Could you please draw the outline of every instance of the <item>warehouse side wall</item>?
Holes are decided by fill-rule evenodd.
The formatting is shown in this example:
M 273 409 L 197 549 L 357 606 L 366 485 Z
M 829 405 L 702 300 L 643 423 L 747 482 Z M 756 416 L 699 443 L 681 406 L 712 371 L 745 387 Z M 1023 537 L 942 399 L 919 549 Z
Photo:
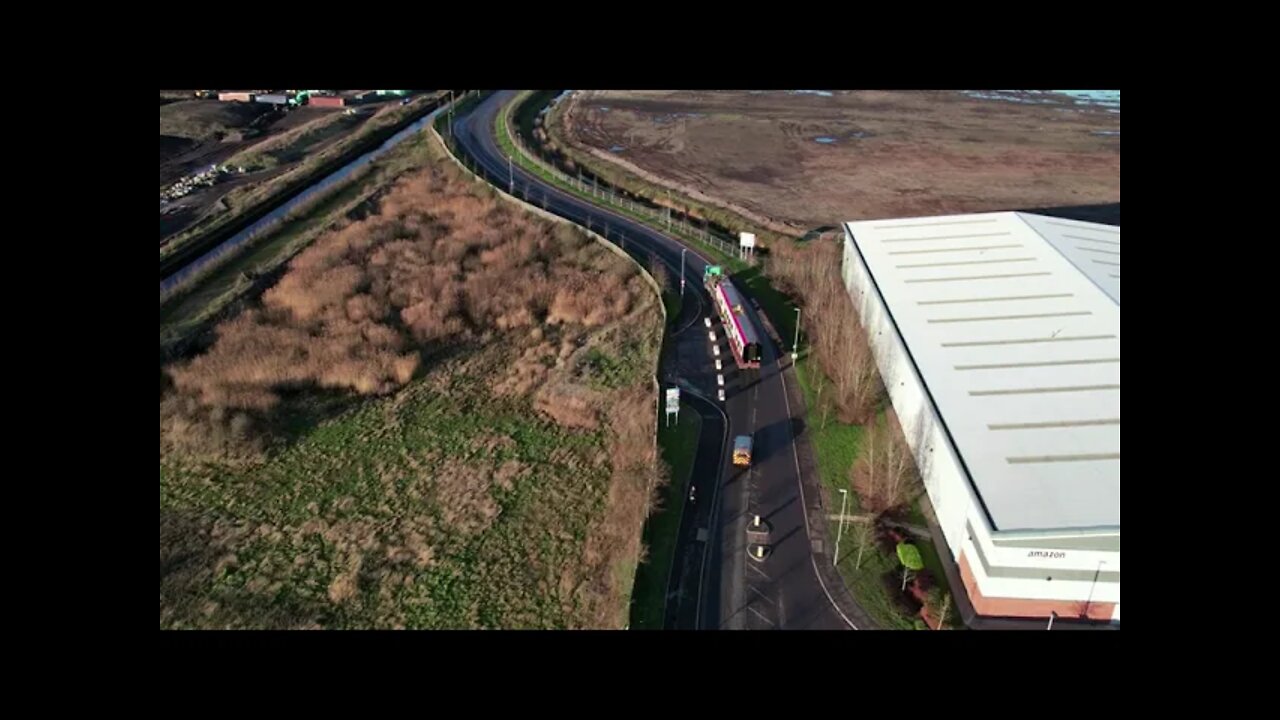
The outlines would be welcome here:
M 869 339 L 881 376 L 919 470 L 950 558 L 956 564 L 973 608 L 980 615 L 1011 617 L 1047 617 L 1052 610 L 1060 616 L 1119 621 L 1119 564 L 1118 537 L 1114 551 L 1096 551 L 1076 547 L 1067 552 L 1046 553 L 1035 549 L 1039 543 L 1026 541 L 1024 547 L 1001 547 L 994 544 L 992 526 L 936 407 L 851 232 L 846 225 L 842 267 L 842 279 Z
M 842 268 L 844 283 L 870 341 L 881 376 L 918 467 L 931 503 L 953 559 L 957 558 L 965 537 L 965 527 L 970 509 L 978 506 L 977 499 L 968 482 L 961 460 L 955 452 L 926 388 L 894 323 L 892 317 L 852 236 L 846 227 Z

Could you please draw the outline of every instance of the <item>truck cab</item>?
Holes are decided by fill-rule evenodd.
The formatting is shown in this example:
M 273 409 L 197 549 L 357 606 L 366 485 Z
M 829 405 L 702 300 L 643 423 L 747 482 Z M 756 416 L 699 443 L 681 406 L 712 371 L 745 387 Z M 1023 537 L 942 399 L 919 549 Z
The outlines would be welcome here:
M 748 435 L 744 435 L 735 437 L 732 460 L 734 465 L 746 467 L 750 465 L 752 454 L 752 437 Z

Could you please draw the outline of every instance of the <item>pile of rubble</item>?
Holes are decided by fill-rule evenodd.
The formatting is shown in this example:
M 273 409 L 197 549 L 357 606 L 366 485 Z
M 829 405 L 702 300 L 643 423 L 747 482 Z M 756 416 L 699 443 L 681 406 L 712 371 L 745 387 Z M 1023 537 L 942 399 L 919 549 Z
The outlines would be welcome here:
M 188 176 L 161 190 L 160 195 L 160 204 L 162 208 L 168 203 L 186 196 L 203 187 L 211 187 L 229 174 L 243 174 L 246 170 L 242 167 L 232 168 L 225 165 L 215 165 L 210 166 L 207 170 Z

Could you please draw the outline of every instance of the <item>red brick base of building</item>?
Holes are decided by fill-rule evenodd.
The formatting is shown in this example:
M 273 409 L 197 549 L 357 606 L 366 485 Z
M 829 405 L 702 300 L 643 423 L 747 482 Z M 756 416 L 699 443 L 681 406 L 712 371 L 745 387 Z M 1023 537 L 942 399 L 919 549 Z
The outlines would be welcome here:
M 1007 598 L 984 597 L 979 590 L 975 577 L 963 552 L 962 551 L 958 564 L 967 595 L 977 613 L 984 616 L 1007 617 L 1049 618 L 1052 612 L 1059 618 L 1074 618 L 1110 621 L 1115 608 L 1115 603 Z

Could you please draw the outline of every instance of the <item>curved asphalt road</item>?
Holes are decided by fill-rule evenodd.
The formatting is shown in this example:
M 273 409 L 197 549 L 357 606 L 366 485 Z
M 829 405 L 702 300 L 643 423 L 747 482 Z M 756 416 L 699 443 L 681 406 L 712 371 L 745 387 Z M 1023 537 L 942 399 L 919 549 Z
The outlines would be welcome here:
M 692 480 L 697 487 L 697 502 L 686 506 L 668 600 L 667 627 L 686 629 L 848 629 L 854 626 L 838 612 L 818 579 L 804 513 L 791 414 L 783 384 L 777 348 L 764 342 L 762 366 L 758 371 L 740 371 L 735 367 L 701 279 L 707 261 L 691 246 L 686 256 L 686 298 L 673 340 L 663 385 L 679 384 L 690 399 L 706 421 Z M 553 213 L 603 234 L 639 259 L 663 261 L 678 278 L 682 245 L 672 238 L 550 186 L 514 166 L 515 194 Z M 497 146 L 492 133 L 497 112 L 517 91 L 499 91 L 453 122 L 453 136 L 481 173 L 505 191 L 509 182 L 509 160 Z M 772 552 L 761 562 L 746 557 L 746 527 L 753 514 L 759 514 L 770 523 Z M 710 315 L 724 361 L 726 399 L 721 417 L 715 398 L 717 386 L 708 332 L 701 319 Z M 754 435 L 753 465 L 746 470 L 727 463 L 727 446 L 732 435 Z M 706 542 L 697 542 L 698 530 L 705 530 Z

